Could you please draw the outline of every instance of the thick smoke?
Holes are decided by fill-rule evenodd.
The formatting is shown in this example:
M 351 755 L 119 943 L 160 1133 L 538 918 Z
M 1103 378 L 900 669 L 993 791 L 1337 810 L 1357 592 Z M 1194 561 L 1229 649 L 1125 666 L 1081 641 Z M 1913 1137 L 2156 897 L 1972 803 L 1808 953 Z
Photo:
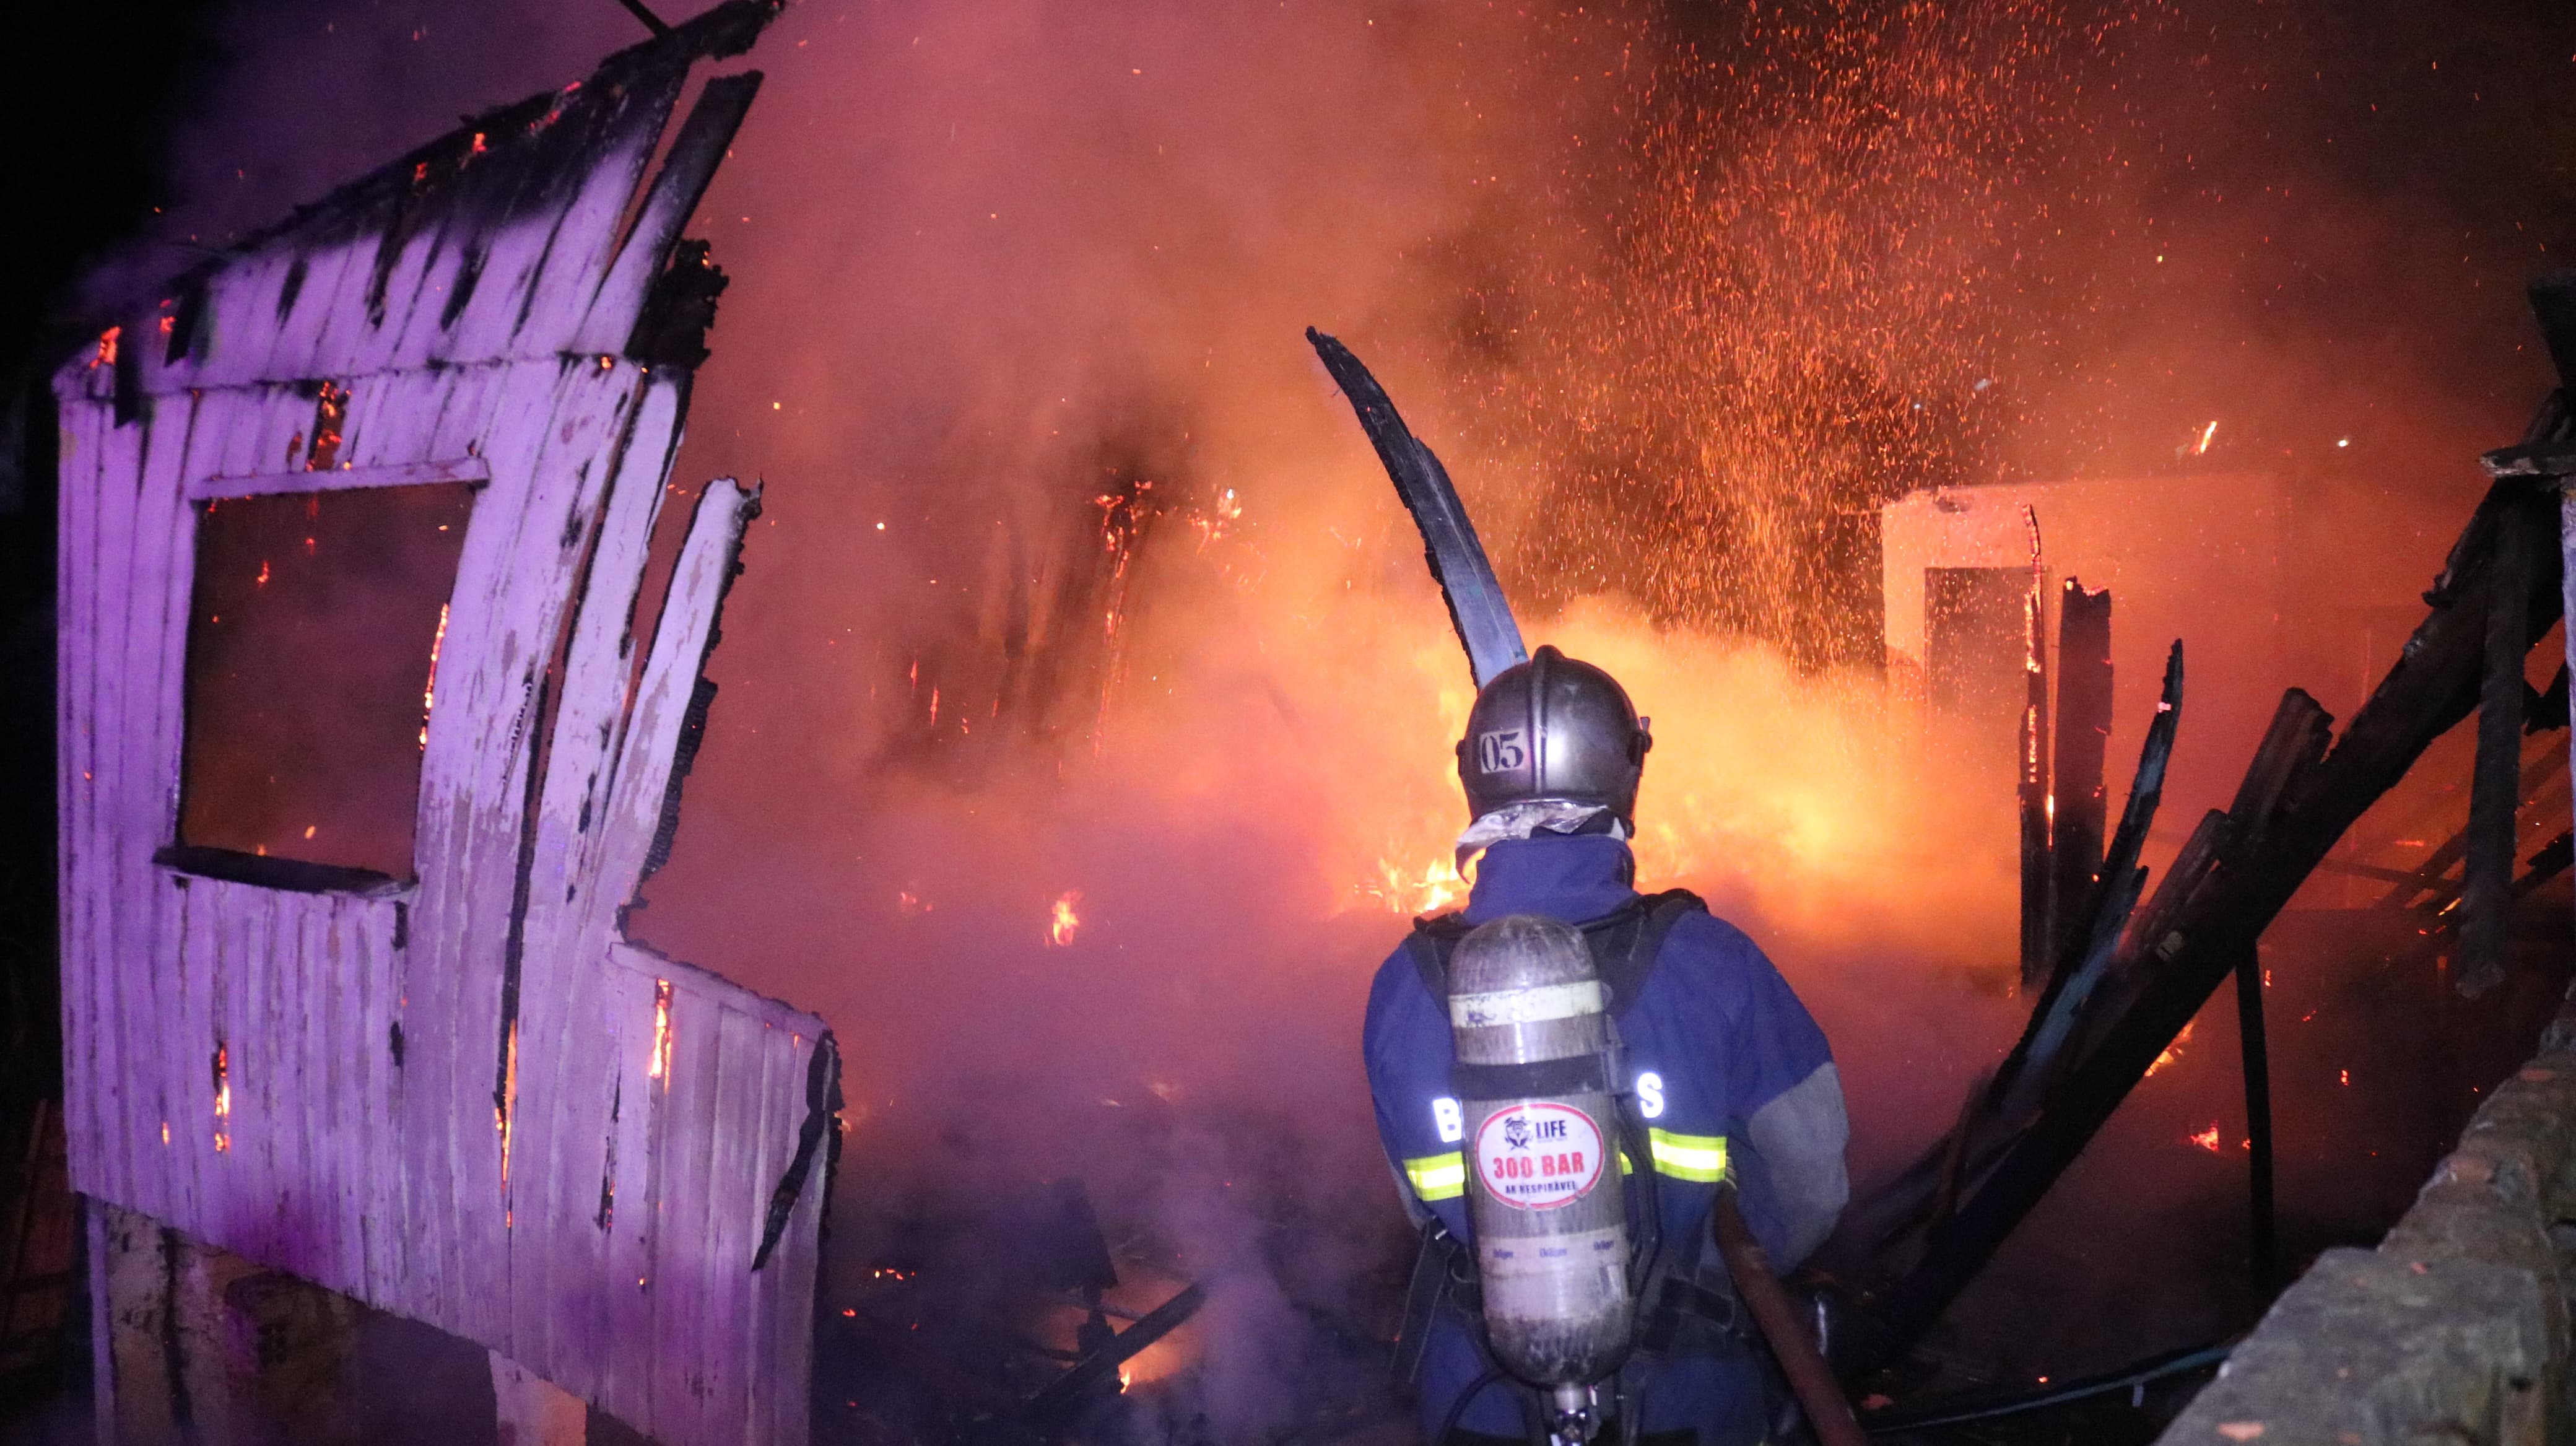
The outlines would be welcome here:
M 2404 605 L 2467 508 L 2470 451 L 2510 440 L 2543 375 L 2513 296 L 2570 230 L 2567 192 L 2480 105 L 2538 124 L 2538 76 L 2497 56 L 2571 53 L 2486 22 L 2437 35 L 2396 6 L 2055 5 L 1522 8 L 1347 0 L 1255 6 L 808 2 L 792 7 L 753 57 L 769 84 L 695 224 L 731 275 L 677 480 L 731 472 L 771 484 L 711 672 L 722 687 L 673 859 L 633 926 L 658 945 L 830 1017 L 852 1070 L 844 1244 L 864 1254 L 906 1210 L 1072 1172 L 1182 1273 L 1220 1272 L 1196 1411 L 1219 1439 L 1254 1439 L 1296 1419 L 1314 1311 L 1366 1321 L 1400 1227 L 1372 1133 L 1355 1043 L 1368 974 L 1413 912 L 1453 895 L 1450 754 L 1469 685 L 1406 519 L 1299 337 L 1310 322 L 1353 344 L 1459 476 L 1533 635 L 1617 670 L 1657 722 L 1638 849 L 1647 876 L 1694 885 L 1763 939 L 1836 1036 L 1870 1166 L 1916 1149 L 2011 1032 L 2012 861 L 1961 778 L 1925 767 L 1874 656 L 1873 563 L 1840 517 L 1924 483 L 2157 473 L 2214 417 L 2227 465 L 2322 477 L 2354 607 Z M 633 35 L 615 8 L 458 4 L 259 8 L 179 158 L 200 199 L 172 233 L 220 237 L 412 143 L 457 112 L 559 83 Z M 2224 800 L 2249 740 L 2196 735 L 2188 711 L 2172 818 Z M 2490 144 L 2511 217 L 2449 178 L 2445 144 Z M 2196 700 L 2241 694 L 2256 725 L 2288 678 L 2194 678 Z M 2115 806 L 2140 720 L 2125 716 L 2112 750 Z

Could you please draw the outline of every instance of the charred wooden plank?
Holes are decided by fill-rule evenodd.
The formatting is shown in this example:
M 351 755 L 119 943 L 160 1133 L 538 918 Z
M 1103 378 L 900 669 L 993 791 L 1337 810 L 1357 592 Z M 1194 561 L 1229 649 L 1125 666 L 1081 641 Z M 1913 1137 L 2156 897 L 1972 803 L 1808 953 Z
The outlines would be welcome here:
M 2564 268 L 2545 273 L 2531 281 L 2528 291 L 2529 302 L 2564 389 L 2576 390 L 2576 268 Z
M 662 20 L 641 0 L 620 0 L 621 4 L 645 26 L 650 34 L 657 39 L 667 39 L 675 33 L 672 27 Z
M 2499 513 L 2488 577 L 2478 731 L 2462 882 L 2461 966 L 2456 986 L 2464 997 L 2476 997 L 2502 981 L 2504 939 L 2516 851 L 2515 818 L 2521 798 L 2521 740 L 2525 715 L 2524 660 L 2531 646 L 2524 617 L 2555 509 L 2549 496 L 2524 492 Z
M 2532 690 L 2526 697 L 2526 732 L 2535 733 L 2563 730 L 2570 726 L 2570 670 L 2562 660 L 2546 689 Z
M 1080 1400 L 1086 1391 L 1106 1385 L 1120 1366 L 1188 1321 L 1206 1300 L 1206 1283 L 1194 1281 L 1038 1392 L 1026 1405 L 1025 1414 L 1032 1418 L 1044 1417 Z
M 2021 896 L 2020 960 L 2023 988 L 2035 989 L 2044 981 L 2051 962 L 2050 945 L 2055 935 L 2052 906 L 2055 871 L 2052 856 L 2049 698 L 2044 593 L 2041 586 L 2036 518 L 2030 520 L 2033 560 L 2031 585 L 2025 603 L 2025 699 L 2020 714 L 2017 755 Z
M 2052 858 L 2050 960 L 2062 957 L 2086 923 L 2086 910 L 2103 862 L 2107 816 L 2104 764 L 2111 719 L 2113 672 L 2110 651 L 2112 600 L 2108 589 L 2088 590 L 2072 577 L 2065 582 L 2060 599 L 2051 790 L 2050 850 Z
M 646 873 L 646 863 L 677 802 L 684 776 L 676 759 L 709 651 L 713 648 L 723 599 L 739 569 L 737 560 L 744 531 L 759 512 L 759 492 L 725 478 L 708 485 L 692 523 L 662 620 L 655 630 L 612 789 L 606 797 L 597 886 L 620 908 L 632 902 Z
M 2246 833 L 2246 842 L 2257 843 L 2268 831 L 2293 787 L 2322 760 L 2332 741 L 2332 716 L 2301 688 L 2287 690 L 2227 813 Z
M 2169 653 L 2157 714 L 2149 725 L 2123 817 L 2084 910 L 2082 931 L 2060 956 L 2020 1038 L 1999 1067 L 1970 1091 L 1954 1129 L 1881 1189 L 1853 1203 L 1837 1233 L 1835 1256 L 1861 1255 L 1883 1280 L 1901 1273 L 1895 1265 L 1916 1259 L 1924 1232 L 1949 1216 L 1964 1184 L 1982 1179 L 2029 1121 L 2033 1105 L 2064 1065 L 2060 1056 L 2074 1036 L 2090 999 L 2107 975 L 2147 876 L 2136 862 L 2152 827 L 2178 726 L 2183 695 L 2183 647 L 2178 640 Z
M 2006 1102 L 2030 1100 L 2050 1075 L 2058 1052 L 2071 1035 L 2092 994 L 2111 967 L 2147 876 L 2137 863 L 2156 814 L 2179 722 L 2184 690 L 2184 653 L 2179 639 L 2171 646 L 2157 713 L 2148 728 L 2131 792 L 2090 903 L 2081 953 L 2069 951 L 2050 980 L 2049 989 L 2034 1006 L 2031 1022 L 1997 1075 Z
M 2299 885 L 2361 812 L 2396 783 L 2427 745 L 2468 713 L 2477 696 L 2486 651 L 2486 607 L 2457 605 L 2483 596 L 2500 515 L 2515 506 L 2520 484 L 2498 483 L 2472 517 L 2428 600 L 2434 609 L 2334 746 L 2312 766 L 2294 770 L 2277 792 L 2270 820 L 2242 820 L 2257 826 L 2243 849 L 2219 849 L 2216 863 L 2161 916 L 2155 938 L 2135 930 L 2109 986 L 2088 1004 L 2085 1037 L 2028 1121 L 2004 1146 L 1955 1215 L 1932 1233 L 1917 1264 L 1874 1294 L 1888 1349 L 1901 1348 L 1928 1327 L 2064 1170 L 2220 982 L 2230 975 Z M 2526 648 L 2548 632 L 2561 610 L 2555 557 L 2544 565 L 2518 612 Z M 2258 799 L 2270 791 L 2257 783 L 2239 795 Z
M 683 124 L 662 169 L 653 182 L 629 234 L 597 292 L 573 349 L 582 352 L 623 351 L 648 365 L 694 366 L 705 359 L 704 346 L 695 344 L 687 355 L 671 355 L 669 346 L 640 352 L 631 345 L 632 338 L 665 329 L 646 310 L 647 293 L 674 258 L 681 228 L 695 210 L 755 98 L 762 78 L 758 71 L 712 79 Z
M 2132 921 L 2122 949 L 2115 957 L 2115 967 L 2136 965 L 2138 960 L 2150 956 L 2169 958 L 2180 947 L 2176 931 L 2192 898 L 2209 880 L 2224 856 L 2238 845 L 2241 831 L 2224 810 L 2209 810 L 2188 837 L 2153 894 Z
M 2240 1055 L 2248 1123 L 2249 1219 L 2249 1272 L 2257 1291 L 2268 1291 L 2274 1282 L 2277 1266 L 2276 1218 L 2274 1204 L 2274 1155 L 2267 1040 L 2263 1004 L 2266 979 L 2257 950 L 2247 950 L 2236 965 Z
M 2513 897 L 2520 898 L 2576 864 L 2576 831 L 2563 831 L 2527 860 L 2527 870 L 2512 886 Z
M 2482 454 L 2481 465 L 2491 478 L 2526 478 L 2539 479 L 2562 478 L 2576 473 L 2576 443 L 2552 442 L 2498 449 Z
M 2468 831 L 2464 823 L 2431 851 L 2414 869 L 2378 868 L 2330 859 L 2322 862 L 2319 867 L 2379 879 L 2399 886 L 2375 901 L 2374 907 L 2431 909 L 2448 905 L 2459 891 L 2459 879 L 2447 876 L 2466 851 Z M 2561 777 L 2569 764 L 2569 753 L 2564 745 L 2545 743 L 2525 757 L 2522 766 L 2521 809 L 2556 805 L 2551 801 L 2563 788 Z
M 481 458 L 469 456 L 440 461 L 399 463 L 320 471 L 300 470 L 244 476 L 208 476 L 189 483 L 186 494 L 190 501 L 223 500 L 273 494 L 459 482 L 488 483 L 490 471 Z

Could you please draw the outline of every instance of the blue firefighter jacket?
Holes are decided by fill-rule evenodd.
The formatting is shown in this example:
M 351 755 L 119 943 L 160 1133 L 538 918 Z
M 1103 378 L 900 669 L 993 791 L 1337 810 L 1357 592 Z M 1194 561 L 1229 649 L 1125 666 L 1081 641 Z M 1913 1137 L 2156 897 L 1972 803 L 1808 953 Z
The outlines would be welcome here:
M 1745 1121 L 1831 1063 L 1826 1038 L 1774 966 L 1742 931 L 1696 911 L 1675 923 L 1635 1003 L 1619 1016 L 1628 1072 L 1651 1135 L 1667 1247 L 1703 1232 L 1719 1180 L 1734 1178 L 1748 1224 L 1775 1262 L 1794 1264 L 1788 1223 L 1760 1156 L 1745 1141 Z M 1411 1197 L 1472 1246 L 1462 1149 L 1467 1128 L 1449 1081 L 1454 1051 L 1444 1002 L 1431 997 L 1408 950 L 1400 948 L 1378 969 L 1368 1002 L 1363 1045 L 1381 1141 Z M 1484 854 L 1464 915 L 1470 925 L 1515 913 L 1539 913 L 1576 925 L 1606 915 L 1637 897 L 1628 846 L 1612 836 L 1542 834 L 1495 844 Z M 1669 1358 L 1646 1390 L 1646 1431 L 1698 1430 L 1701 1446 L 1750 1446 L 1766 1433 L 1759 1370 L 1749 1352 Z M 1420 1377 L 1424 1430 L 1435 1431 L 1458 1396 L 1487 1368 L 1466 1321 L 1446 1312 L 1429 1334 Z M 1518 1438 L 1524 1427 L 1513 1394 L 1499 1385 L 1479 1393 L 1459 1423 L 1467 1431 Z

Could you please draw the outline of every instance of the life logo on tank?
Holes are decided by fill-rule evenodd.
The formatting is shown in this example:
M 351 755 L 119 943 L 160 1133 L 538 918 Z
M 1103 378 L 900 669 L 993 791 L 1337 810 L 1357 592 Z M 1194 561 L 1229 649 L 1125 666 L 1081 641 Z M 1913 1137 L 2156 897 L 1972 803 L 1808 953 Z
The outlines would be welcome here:
M 1570 1106 L 1545 1101 L 1504 1107 L 1487 1116 L 1476 1132 L 1475 1162 L 1487 1193 L 1503 1203 L 1522 1209 L 1552 1209 L 1571 1204 L 1589 1192 L 1602 1176 L 1604 1153 L 1601 1129 L 1589 1115 Z

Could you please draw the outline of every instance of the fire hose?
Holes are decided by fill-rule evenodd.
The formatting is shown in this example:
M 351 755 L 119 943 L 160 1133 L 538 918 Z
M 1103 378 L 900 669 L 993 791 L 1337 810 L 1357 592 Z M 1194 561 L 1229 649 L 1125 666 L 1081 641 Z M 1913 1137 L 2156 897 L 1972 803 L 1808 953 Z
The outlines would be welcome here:
M 1866 1436 L 1813 1339 L 1806 1333 L 1792 1304 L 1742 1217 L 1732 1186 L 1721 1189 L 1711 1210 L 1711 1230 L 1739 1295 L 1768 1344 L 1822 1446 L 1866 1446 Z
M 1732 1186 L 1721 1189 L 1711 1209 L 1711 1230 L 1740 1297 L 1773 1352 L 1821 1446 L 1866 1446 L 1867 1437 L 1813 1339 L 1804 1331 L 1797 1313 L 1741 1215 Z M 1433 1441 L 1446 1443 L 1471 1401 L 1487 1387 L 1505 1378 L 1506 1372 L 1497 1366 L 1480 1377 L 1454 1402 Z

